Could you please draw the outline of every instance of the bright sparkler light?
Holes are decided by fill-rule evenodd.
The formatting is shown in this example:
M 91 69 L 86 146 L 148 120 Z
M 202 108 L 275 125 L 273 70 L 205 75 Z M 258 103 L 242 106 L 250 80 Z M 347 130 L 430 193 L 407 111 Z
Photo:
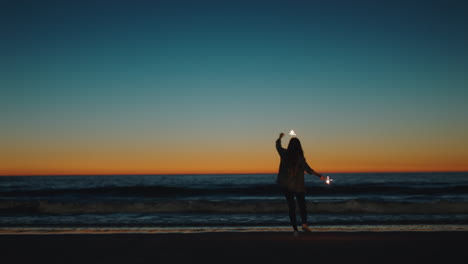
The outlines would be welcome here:
M 296 134 L 294 130 L 291 130 L 289 133 L 290 136 L 296 136 Z
M 328 185 L 334 180 L 332 179 L 328 176 L 327 176 L 325 181 L 327 185 Z

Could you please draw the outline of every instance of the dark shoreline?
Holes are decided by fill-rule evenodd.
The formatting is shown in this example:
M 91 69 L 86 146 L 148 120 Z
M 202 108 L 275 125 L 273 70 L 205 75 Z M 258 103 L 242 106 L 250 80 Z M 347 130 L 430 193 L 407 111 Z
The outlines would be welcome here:
M 2 262 L 7 263 L 156 263 L 201 263 L 205 262 L 230 263 L 248 262 L 273 263 L 291 263 L 295 261 L 317 263 L 337 263 L 341 262 L 374 263 L 414 262 L 419 263 L 451 263 L 468 258 L 466 247 L 468 243 L 468 232 L 447 232 L 315 232 L 311 234 L 300 233 L 299 237 L 294 237 L 291 232 L 257 232 L 249 233 L 237 232 L 181 234 L 84 234 L 24 235 L 0 235 L 0 244 L 2 251 Z

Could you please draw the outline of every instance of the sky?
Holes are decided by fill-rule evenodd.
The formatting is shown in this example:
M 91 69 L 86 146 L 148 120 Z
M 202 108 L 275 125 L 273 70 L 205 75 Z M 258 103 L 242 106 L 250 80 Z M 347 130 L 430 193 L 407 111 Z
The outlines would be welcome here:
M 308 164 L 318 172 L 457 171 L 468 171 L 468 4 L 462 1 L 170 1 L 10 1 L 0 3 L 0 175 L 113 174 L 276 173 L 280 160 L 274 146 L 279 133 L 294 129 L 301 141 Z M 282 143 L 285 148 L 290 137 L 286 136 Z

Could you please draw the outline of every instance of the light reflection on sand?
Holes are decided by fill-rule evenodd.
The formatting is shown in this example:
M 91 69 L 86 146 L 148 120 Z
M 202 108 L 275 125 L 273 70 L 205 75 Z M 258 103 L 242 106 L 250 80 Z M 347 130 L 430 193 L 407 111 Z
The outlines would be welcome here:
M 232 227 L 23 227 L 0 228 L 0 235 L 39 234 L 127 234 L 159 234 L 208 233 L 231 232 L 291 232 L 291 228 L 282 226 L 274 227 L 237 227 Z M 348 225 L 334 225 L 332 226 L 318 226 L 312 227 L 312 230 L 318 232 L 409 232 L 429 232 L 452 231 L 468 231 L 468 225 Z

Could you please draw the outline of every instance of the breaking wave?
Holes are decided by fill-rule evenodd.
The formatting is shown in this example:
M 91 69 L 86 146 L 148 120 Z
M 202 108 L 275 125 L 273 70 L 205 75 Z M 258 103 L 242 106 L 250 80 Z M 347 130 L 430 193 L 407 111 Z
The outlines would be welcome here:
M 271 213 L 286 212 L 287 208 L 286 204 L 283 200 L 226 201 L 221 202 L 204 200 L 146 201 L 86 201 L 82 202 L 72 201 L 37 200 L 12 200 L 4 199 L 0 201 L 0 213 L 69 214 L 106 213 Z M 363 213 L 386 214 L 468 214 L 468 202 L 443 200 L 428 202 L 400 202 L 380 201 L 361 199 L 354 199 L 340 202 L 308 202 L 308 210 L 317 213 Z
M 64 196 L 92 196 L 125 197 L 185 197 L 205 195 L 255 195 L 259 196 L 268 195 L 277 195 L 281 193 L 277 184 L 264 184 L 266 185 L 242 186 L 219 186 L 206 188 L 200 187 L 183 187 L 161 186 L 116 186 L 81 188 L 51 188 L 35 190 L 15 190 L 13 189 L 0 191 L 0 197 L 41 197 Z M 439 187 L 436 185 L 409 186 L 384 184 L 361 184 L 359 185 L 353 185 L 313 186 L 307 187 L 307 193 L 311 194 L 324 195 L 330 194 L 335 195 L 375 194 L 420 195 L 447 194 L 468 194 L 468 185 L 448 186 Z

